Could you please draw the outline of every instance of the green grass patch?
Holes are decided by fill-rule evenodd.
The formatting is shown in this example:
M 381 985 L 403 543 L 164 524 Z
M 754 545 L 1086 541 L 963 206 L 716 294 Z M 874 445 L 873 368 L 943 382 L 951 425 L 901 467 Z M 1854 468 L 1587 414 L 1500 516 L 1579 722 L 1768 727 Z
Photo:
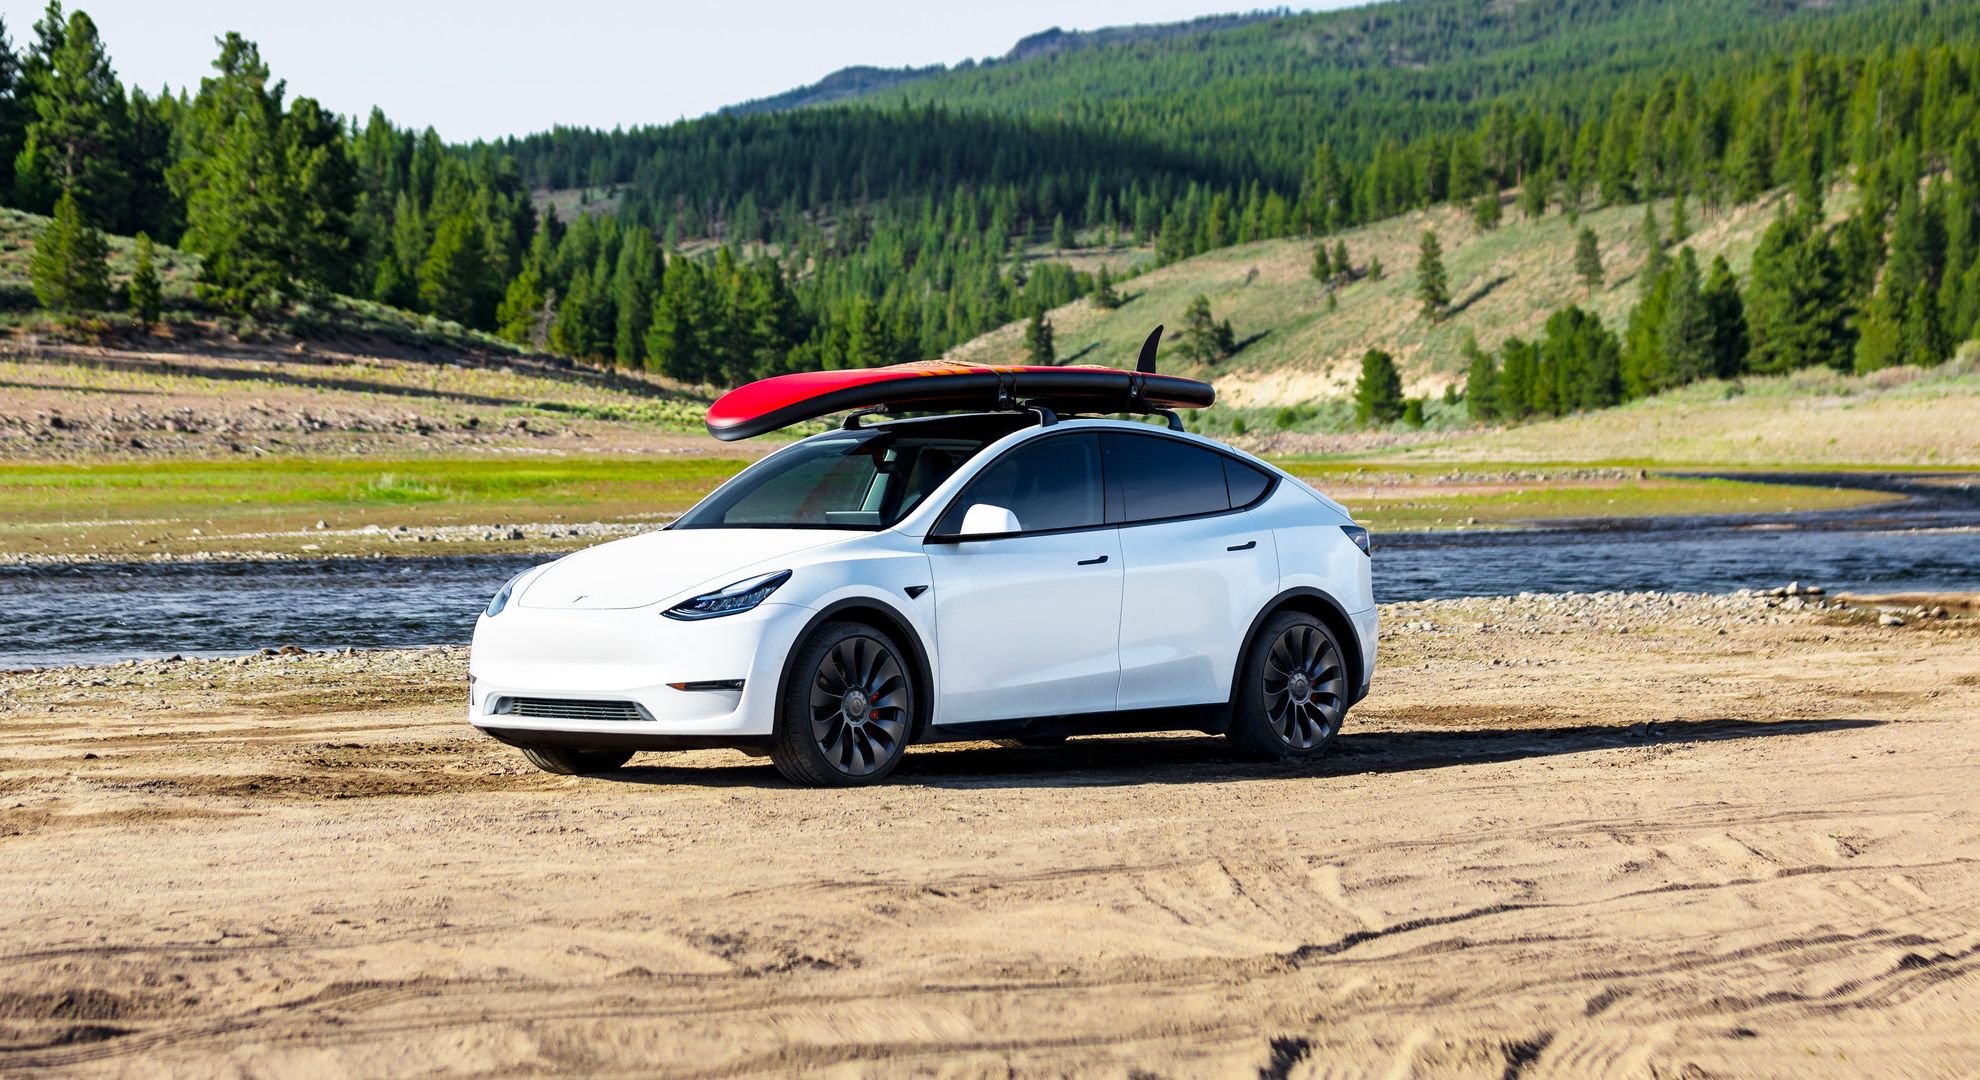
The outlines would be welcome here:
M 1892 496 L 1871 491 L 1732 480 L 1657 477 L 1640 480 L 1534 480 L 1480 484 L 1437 485 L 1426 481 L 1380 483 L 1363 487 L 1341 470 L 1311 470 L 1293 465 L 1290 470 L 1344 503 L 1368 527 L 1379 530 L 1414 530 L 1474 526 L 1503 527 L 1528 522 L 1579 518 L 1776 513 L 1857 507 L 1890 500 Z
M 0 465 L 0 528 L 62 522 L 102 522 L 133 519 L 185 520 L 247 529 L 260 521 L 311 515 L 364 525 L 373 510 L 417 506 L 431 523 L 473 520 L 540 520 L 580 513 L 593 516 L 641 516 L 681 511 L 745 463 L 731 458 L 677 457 L 673 458 L 514 458 L 369 460 L 273 458 L 234 462 L 119 463 L 78 465 Z

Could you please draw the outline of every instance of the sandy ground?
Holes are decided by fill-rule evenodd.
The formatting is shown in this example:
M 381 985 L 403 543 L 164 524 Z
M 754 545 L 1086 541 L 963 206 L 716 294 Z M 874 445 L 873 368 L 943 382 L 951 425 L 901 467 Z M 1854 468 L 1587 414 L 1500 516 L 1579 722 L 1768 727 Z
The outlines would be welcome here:
M 1201 736 L 1083 740 L 1057 751 L 934 746 L 913 752 L 892 786 L 851 792 L 798 791 L 731 751 L 643 757 L 618 778 L 551 778 L 461 724 L 461 651 L 266 658 L 0 675 L 0 1073 L 292 1075 L 448 1073 L 1245 1076 L 1391 1075 L 1562 1076 L 1970 1075 L 1980 1068 L 1980 622 L 1964 609 L 1884 627 L 1866 607 L 1837 612 L 1787 600 L 1654 596 L 1437 602 L 1388 608 L 1379 684 L 1322 763 L 1300 767 L 1244 765 Z

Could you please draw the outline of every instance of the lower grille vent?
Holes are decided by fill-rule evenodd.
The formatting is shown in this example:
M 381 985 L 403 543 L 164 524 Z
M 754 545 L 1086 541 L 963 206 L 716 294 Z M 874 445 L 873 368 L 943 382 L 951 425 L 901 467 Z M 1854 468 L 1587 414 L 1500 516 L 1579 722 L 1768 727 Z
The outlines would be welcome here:
M 628 701 L 557 699 L 553 698 L 516 697 L 506 699 L 504 713 L 521 717 L 584 721 L 640 721 L 644 718 L 638 706 Z

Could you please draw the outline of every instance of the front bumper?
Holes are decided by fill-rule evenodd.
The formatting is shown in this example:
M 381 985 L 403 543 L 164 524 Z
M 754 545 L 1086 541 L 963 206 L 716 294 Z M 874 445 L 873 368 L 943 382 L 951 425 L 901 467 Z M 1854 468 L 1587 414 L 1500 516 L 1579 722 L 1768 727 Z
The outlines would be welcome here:
M 783 666 L 812 611 L 792 605 L 769 603 L 731 616 L 688 622 L 666 618 L 657 606 L 627 609 L 543 609 L 512 605 L 500 615 L 478 619 L 470 656 L 469 722 L 503 741 L 639 749 L 762 739 L 771 735 Z M 719 684 L 714 688 L 679 689 L 674 684 Z M 739 690 L 718 685 L 741 682 Z

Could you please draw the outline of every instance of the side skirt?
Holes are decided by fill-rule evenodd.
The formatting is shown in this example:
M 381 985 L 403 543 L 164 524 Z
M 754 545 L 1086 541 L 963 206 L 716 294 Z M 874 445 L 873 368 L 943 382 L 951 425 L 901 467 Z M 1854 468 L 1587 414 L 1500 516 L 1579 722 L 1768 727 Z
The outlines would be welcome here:
M 1181 730 L 1220 734 L 1228 727 L 1229 704 L 1220 703 L 1128 711 L 1074 714 L 952 724 L 930 725 L 918 740 L 917 744 L 995 739 L 1036 739 L 1086 735 L 1144 733 Z

